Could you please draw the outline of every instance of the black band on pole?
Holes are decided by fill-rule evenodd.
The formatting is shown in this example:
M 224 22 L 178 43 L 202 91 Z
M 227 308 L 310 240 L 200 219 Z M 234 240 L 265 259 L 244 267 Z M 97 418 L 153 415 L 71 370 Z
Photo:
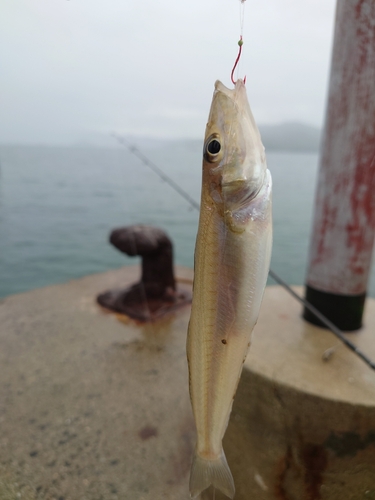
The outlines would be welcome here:
M 344 295 L 331 293 L 320 291 L 306 284 L 305 299 L 315 307 L 342 331 L 353 331 L 361 328 L 366 295 L 366 293 L 358 295 Z M 326 328 L 326 327 L 312 312 L 305 307 L 303 314 L 304 319 L 315 325 Z

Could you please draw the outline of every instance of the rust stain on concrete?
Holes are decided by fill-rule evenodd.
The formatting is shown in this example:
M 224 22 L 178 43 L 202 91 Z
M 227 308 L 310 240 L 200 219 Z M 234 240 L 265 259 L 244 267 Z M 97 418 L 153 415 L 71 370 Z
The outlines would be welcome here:
M 149 439 L 152 437 L 156 437 L 158 434 L 158 429 L 152 426 L 144 426 L 138 433 L 139 437 L 144 441 Z
M 321 499 L 320 488 L 323 482 L 323 473 L 327 466 L 328 461 L 326 449 L 322 445 L 306 444 L 301 451 L 301 457 L 305 468 L 304 477 L 304 481 L 306 489 L 306 500 L 317 500 Z
M 291 500 L 294 496 L 295 492 L 289 491 L 288 483 L 296 485 L 296 480 L 300 485 L 300 494 L 303 495 L 304 500 L 318 500 L 322 499 L 320 490 L 323 480 L 323 475 L 328 463 L 327 452 L 324 446 L 309 443 L 301 446 L 298 454 L 302 464 L 297 464 L 293 457 L 292 447 L 288 446 L 286 454 L 278 463 L 278 471 L 276 475 L 275 495 L 278 500 Z M 293 481 L 288 481 L 288 478 L 294 477 Z
M 288 446 L 286 454 L 279 462 L 277 467 L 278 471 L 277 470 L 276 476 L 275 495 L 277 500 L 290 500 L 290 499 L 285 488 L 285 482 L 288 470 L 292 467 L 292 451 L 290 446 Z

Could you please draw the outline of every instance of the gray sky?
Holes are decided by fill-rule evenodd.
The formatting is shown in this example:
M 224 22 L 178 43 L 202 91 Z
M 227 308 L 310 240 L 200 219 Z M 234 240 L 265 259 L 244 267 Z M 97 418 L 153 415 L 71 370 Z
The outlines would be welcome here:
M 79 139 L 90 133 L 108 133 L 113 130 L 126 134 L 162 137 L 202 137 L 210 105 L 214 82 L 217 78 L 230 87 L 230 74 L 238 49 L 237 43 L 240 33 L 240 0 L 234 0 L 105 0 L 0 0 L 0 142 L 61 142 Z M 323 121 L 333 33 L 335 0 L 246 0 L 245 7 L 243 52 L 239 72 L 240 78 L 246 74 L 249 99 L 257 122 L 262 124 L 298 121 L 320 126 Z

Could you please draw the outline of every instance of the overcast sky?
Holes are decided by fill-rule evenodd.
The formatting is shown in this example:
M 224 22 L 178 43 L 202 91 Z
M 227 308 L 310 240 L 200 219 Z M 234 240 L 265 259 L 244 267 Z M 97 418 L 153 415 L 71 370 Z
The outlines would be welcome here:
M 1 0 L 0 13 L 0 142 L 58 142 L 75 141 L 91 133 L 108 133 L 114 130 L 125 134 L 161 137 L 202 138 L 216 78 L 231 87 L 230 74 L 238 49 L 237 43 L 240 32 L 240 0 Z M 323 122 L 334 24 L 335 0 L 246 0 L 243 37 L 245 42 L 238 76 L 247 76 L 247 87 L 250 103 L 258 124 L 272 124 L 288 121 L 299 121 L 318 126 Z

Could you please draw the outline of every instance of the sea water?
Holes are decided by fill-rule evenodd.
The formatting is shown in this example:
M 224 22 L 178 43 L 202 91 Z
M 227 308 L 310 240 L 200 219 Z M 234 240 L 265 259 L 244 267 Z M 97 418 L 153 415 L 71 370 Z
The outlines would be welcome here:
M 110 149 L 87 147 L 3 146 L 0 149 L 0 297 L 51 284 L 66 282 L 71 279 L 138 262 L 136 258 L 126 257 L 109 244 L 108 237 L 111 229 L 137 223 L 150 224 L 164 229 L 174 242 L 174 263 L 192 267 L 199 213 L 126 148 Z M 268 165 L 273 177 L 274 239 L 272 269 L 291 284 L 304 284 L 312 217 L 318 156 L 314 154 L 267 152 Z M 141 144 L 141 151 L 162 169 L 196 200 L 200 200 L 202 141 L 165 141 L 151 145 Z M 373 285 L 369 293 L 375 296 L 375 290 Z

